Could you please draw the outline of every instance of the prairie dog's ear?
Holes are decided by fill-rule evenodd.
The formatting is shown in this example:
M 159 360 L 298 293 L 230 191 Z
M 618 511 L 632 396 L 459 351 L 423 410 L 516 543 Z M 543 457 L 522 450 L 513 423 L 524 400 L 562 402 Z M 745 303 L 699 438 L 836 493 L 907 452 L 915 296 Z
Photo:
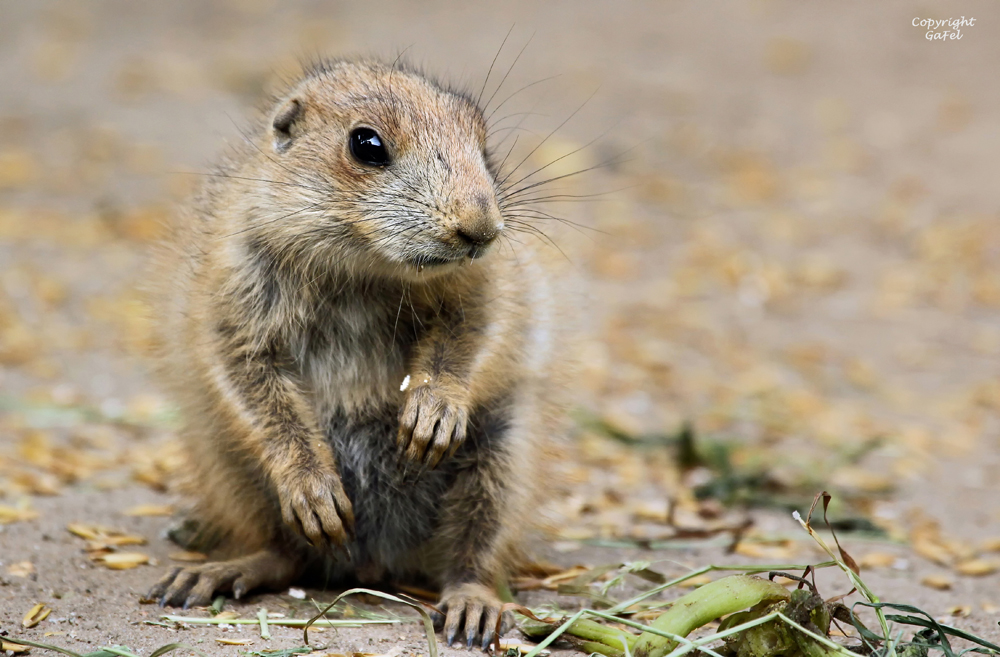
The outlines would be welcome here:
M 301 132 L 300 124 L 304 113 L 304 107 L 299 99 L 290 99 L 281 105 L 275 114 L 272 124 L 274 137 L 273 142 L 275 150 L 280 153 L 286 151 Z

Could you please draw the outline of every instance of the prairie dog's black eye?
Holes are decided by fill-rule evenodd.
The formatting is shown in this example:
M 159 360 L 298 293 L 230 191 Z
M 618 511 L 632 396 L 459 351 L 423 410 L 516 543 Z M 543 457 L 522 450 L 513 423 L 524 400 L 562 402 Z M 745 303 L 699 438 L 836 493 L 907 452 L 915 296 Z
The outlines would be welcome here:
M 350 135 L 350 150 L 355 159 L 364 164 L 371 166 L 383 167 L 390 164 L 389 155 L 378 133 L 374 129 L 361 127 L 354 130 Z

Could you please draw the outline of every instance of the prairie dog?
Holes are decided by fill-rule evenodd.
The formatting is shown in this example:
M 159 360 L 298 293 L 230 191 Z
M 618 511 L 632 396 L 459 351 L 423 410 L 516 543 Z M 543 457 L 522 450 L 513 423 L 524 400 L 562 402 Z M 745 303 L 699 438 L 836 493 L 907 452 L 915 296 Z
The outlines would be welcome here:
M 560 426 L 558 401 L 565 344 L 556 309 L 565 293 L 553 275 L 552 257 L 533 236 L 513 232 L 528 188 L 505 185 L 486 145 L 487 123 L 474 98 L 444 88 L 413 71 L 370 61 L 335 61 L 315 66 L 283 95 L 207 181 L 193 204 L 179 214 L 157 269 L 161 375 L 181 408 L 187 465 L 183 486 L 198 524 L 221 539 L 232 559 L 171 570 L 148 594 L 165 605 L 205 605 L 220 591 L 239 597 L 256 588 L 283 588 L 308 572 L 320 571 L 331 583 L 351 576 L 363 582 L 418 580 L 440 587 L 445 637 L 489 646 L 502 611 L 496 588 L 516 564 L 519 543 L 557 466 L 552 447 Z

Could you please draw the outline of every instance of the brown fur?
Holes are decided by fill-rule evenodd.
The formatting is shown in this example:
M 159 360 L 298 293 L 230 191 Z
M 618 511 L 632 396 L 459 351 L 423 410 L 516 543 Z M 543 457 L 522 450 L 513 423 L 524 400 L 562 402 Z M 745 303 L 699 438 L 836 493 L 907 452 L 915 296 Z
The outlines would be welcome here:
M 164 604 L 205 604 L 220 590 L 240 595 L 258 586 L 283 587 L 312 567 L 335 579 L 423 579 L 441 587 L 449 643 L 463 626 L 468 641 L 490 642 L 501 609 L 495 586 L 515 567 L 519 546 L 552 476 L 551 439 L 559 430 L 557 373 L 565 356 L 555 308 L 558 291 L 551 256 L 541 257 L 534 238 L 511 240 L 506 209 L 513 205 L 488 154 L 484 116 L 475 103 L 412 72 L 371 62 L 337 62 L 317 67 L 291 88 L 179 217 L 158 268 L 162 374 L 184 413 L 182 436 L 189 459 L 184 490 L 193 501 L 192 517 L 239 559 L 171 571 L 150 592 Z M 356 126 L 373 127 L 388 145 L 393 164 L 378 169 L 352 158 L 347 137 Z

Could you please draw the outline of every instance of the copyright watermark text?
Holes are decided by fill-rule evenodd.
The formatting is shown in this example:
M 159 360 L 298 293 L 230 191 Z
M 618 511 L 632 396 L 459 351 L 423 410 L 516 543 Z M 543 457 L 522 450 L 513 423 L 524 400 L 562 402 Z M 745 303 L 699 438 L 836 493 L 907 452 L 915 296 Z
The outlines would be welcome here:
M 976 18 L 967 18 L 963 16 L 959 18 L 940 19 L 935 19 L 915 17 L 912 21 L 912 26 L 926 29 L 925 38 L 928 40 L 958 40 L 963 38 L 962 28 L 975 26 Z

